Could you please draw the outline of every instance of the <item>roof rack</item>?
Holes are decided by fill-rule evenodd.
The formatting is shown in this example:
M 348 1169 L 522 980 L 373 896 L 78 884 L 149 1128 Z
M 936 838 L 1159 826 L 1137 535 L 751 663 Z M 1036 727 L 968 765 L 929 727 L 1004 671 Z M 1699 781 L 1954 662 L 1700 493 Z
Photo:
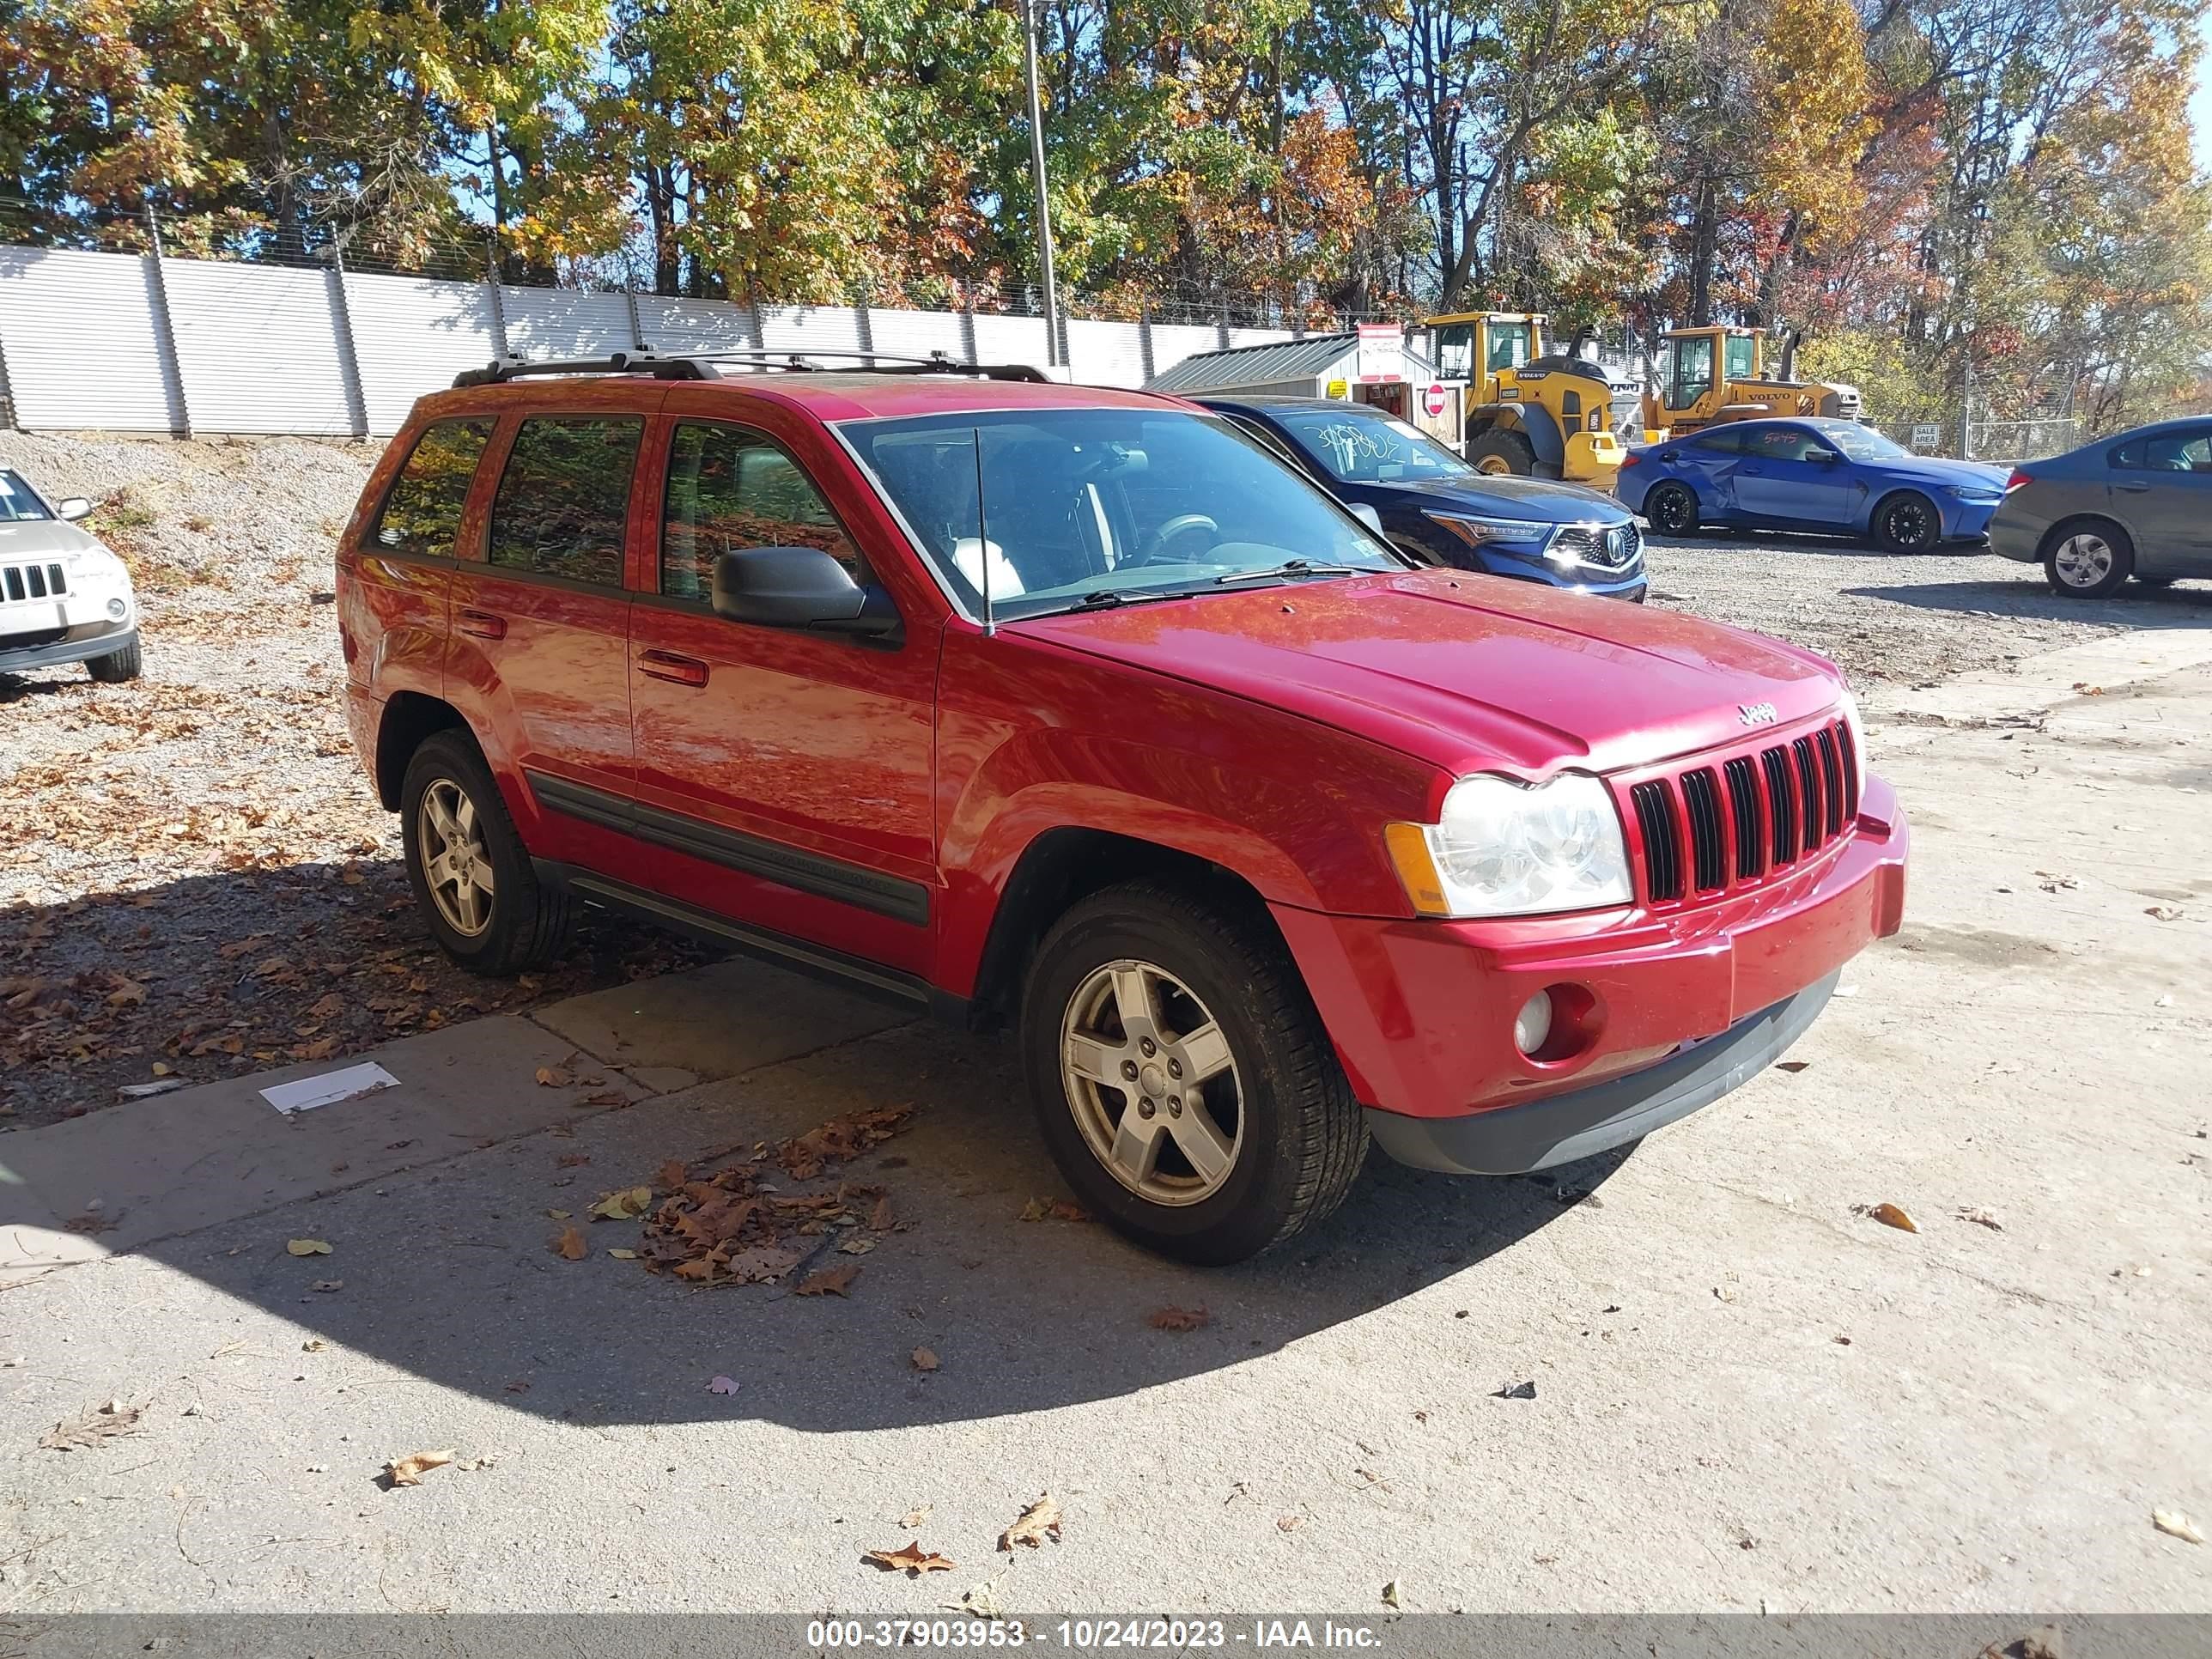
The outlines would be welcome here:
M 527 376 L 643 374 L 662 380 L 704 380 L 726 378 L 717 366 L 722 363 L 741 364 L 756 372 L 772 369 L 789 373 L 823 372 L 815 358 L 856 360 L 865 366 L 857 372 L 890 374 L 947 374 L 1011 382 L 1049 383 L 1049 377 L 1033 366 L 1017 364 L 971 364 L 960 362 L 939 350 L 924 358 L 842 349 L 810 349 L 785 352 L 740 349 L 679 355 L 616 352 L 605 358 L 535 362 L 515 359 L 496 361 L 483 368 L 463 371 L 453 380 L 455 389 L 503 383 Z

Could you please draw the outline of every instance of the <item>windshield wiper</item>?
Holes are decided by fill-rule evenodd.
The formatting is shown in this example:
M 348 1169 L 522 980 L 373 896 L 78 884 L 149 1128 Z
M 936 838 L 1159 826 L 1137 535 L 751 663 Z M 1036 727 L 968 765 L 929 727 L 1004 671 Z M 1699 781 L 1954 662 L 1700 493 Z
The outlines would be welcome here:
M 1293 558 L 1277 567 L 1229 573 L 1213 579 L 1215 585 L 1222 586 L 1255 580 L 1289 580 L 1311 576 L 1376 574 L 1369 568 L 1340 564 L 1317 563 L 1301 558 Z

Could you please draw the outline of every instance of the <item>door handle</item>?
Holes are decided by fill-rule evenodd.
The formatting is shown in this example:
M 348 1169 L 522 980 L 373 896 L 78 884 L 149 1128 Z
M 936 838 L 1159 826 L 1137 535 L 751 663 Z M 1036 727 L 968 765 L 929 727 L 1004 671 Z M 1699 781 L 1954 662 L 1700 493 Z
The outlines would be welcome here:
M 455 624 L 459 631 L 485 639 L 496 640 L 504 638 L 507 632 L 507 622 L 497 615 L 479 610 L 465 608 L 458 612 Z
M 2153 487 L 2147 483 L 2123 482 L 2113 485 L 2116 489 L 2130 493 L 2148 493 Z
M 708 665 L 703 660 L 653 648 L 641 653 L 637 659 L 641 672 L 650 677 L 673 684 L 698 687 L 707 685 L 708 678 Z
M 1747 465 L 1741 470 L 1746 474 L 1755 476 L 1764 476 L 1764 470 L 1762 466 Z

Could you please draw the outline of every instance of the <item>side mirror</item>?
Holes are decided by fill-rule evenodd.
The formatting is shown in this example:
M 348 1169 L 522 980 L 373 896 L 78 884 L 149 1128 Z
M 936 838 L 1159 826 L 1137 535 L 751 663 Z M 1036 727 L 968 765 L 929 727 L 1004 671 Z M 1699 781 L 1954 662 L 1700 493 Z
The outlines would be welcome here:
M 1818 446 L 1807 448 L 1803 457 L 1806 461 L 1820 464 L 1833 464 L 1840 459 L 1838 453 L 1833 449 Z
M 880 638 L 898 633 L 902 620 L 888 593 L 879 586 L 861 587 L 830 553 L 811 547 L 775 546 L 730 550 L 717 558 L 713 580 L 712 609 L 725 619 L 763 626 Z
M 82 497 L 70 497 L 58 501 L 55 509 L 58 519 L 66 521 L 78 520 L 88 517 L 93 510 L 92 504 L 88 499 Z
M 1369 503 L 1352 503 L 1347 505 L 1347 511 L 1377 535 L 1382 534 L 1384 528 L 1379 511 Z

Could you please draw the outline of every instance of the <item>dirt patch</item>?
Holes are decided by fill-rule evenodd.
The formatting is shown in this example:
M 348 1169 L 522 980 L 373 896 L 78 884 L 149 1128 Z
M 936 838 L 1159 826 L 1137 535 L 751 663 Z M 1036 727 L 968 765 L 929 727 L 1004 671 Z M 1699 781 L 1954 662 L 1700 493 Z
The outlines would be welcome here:
M 400 1034 L 596 988 L 701 959 L 689 945 L 611 921 L 588 928 L 575 951 L 540 977 L 489 982 L 452 967 L 422 931 L 399 861 L 397 822 L 373 797 L 344 726 L 343 667 L 330 605 L 331 546 L 376 457 L 372 447 L 289 440 L 246 443 L 66 440 L 0 434 L 0 457 L 53 496 L 82 494 L 104 504 L 98 520 L 131 565 L 142 602 L 147 678 L 131 685 L 97 686 L 76 666 L 0 679 L 0 1127 L 33 1125 L 114 1103 L 122 1088 L 173 1075 L 198 1082 L 294 1060 L 335 1060 Z

